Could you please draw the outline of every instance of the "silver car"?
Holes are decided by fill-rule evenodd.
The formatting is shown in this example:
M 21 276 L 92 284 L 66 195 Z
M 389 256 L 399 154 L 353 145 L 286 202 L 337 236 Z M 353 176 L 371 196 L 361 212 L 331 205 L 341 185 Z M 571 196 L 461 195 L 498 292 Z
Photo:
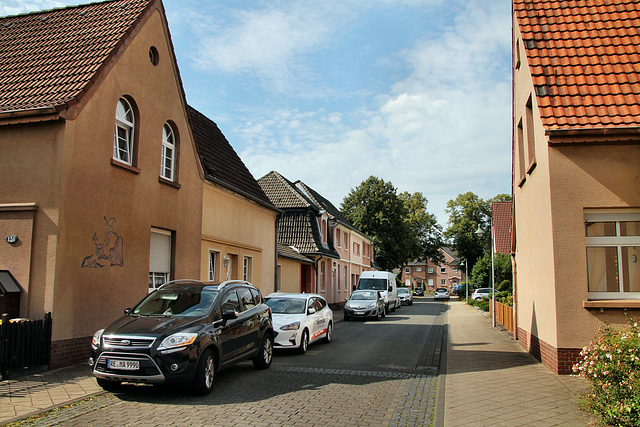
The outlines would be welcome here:
M 384 299 L 380 292 L 376 290 L 355 290 L 347 300 L 344 309 L 344 319 L 349 320 L 353 318 L 371 318 L 377 320 L 385 316 L 385 306 Z
M 449 291 L 445 288 L 437 288 L 435 291 L 434 296 L 434 300 L 438 300 L 440 299 L 445 300 L 449 300 L 450 296 Z
M 413 303 L 413 297 L 410 289 L 405 287 L 398 287 L 397 290 L 398 298 L 400 301 L 402 306 L 403 305 L 412 305 Z

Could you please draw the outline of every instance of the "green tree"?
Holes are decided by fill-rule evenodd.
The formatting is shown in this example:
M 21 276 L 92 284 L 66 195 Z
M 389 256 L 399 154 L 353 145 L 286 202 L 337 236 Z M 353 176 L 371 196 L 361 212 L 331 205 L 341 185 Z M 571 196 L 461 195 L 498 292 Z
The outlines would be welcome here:
M 491 255 L 487 252 L 474 265 L 470 274 L 470 278 L 475 287 L 491 287 Z M 494 254 L 494 261 L 495 283 L 496 289 L 504 280 L 512 281 L 512 267 L 510 255 Z
M 408 211 L 403 201 L 397 194 L 396 188 L 392 184 L 376 177 L 371 176 L 357 187 L 351 190 L 341 204 L 341 210 L 351 223 L 374 241 L 375 261 L 382 269 L 390 271 L 395 268 L 400 267 L 412 258 L 416 249 L 416 245 L 408 219 Z
M 407 221 L 408 221 L 415 239 L 415 255 L 411 258 L 427 259 L 431 259 L 438 265 L 444 262 L 444 257 L 440 250 L 444 244 L 442 232 L 442 228 L 438 223 L 435 215 L 431 214 L 427 211 L 428 199 L 420 192 L 416 192 L 412 194 L 404 192 L 399 195 L 408 211 Z
M 473 266 L 476 262 L 490 246 L 487 239 L 479 237 L 475 233 L 479 225 L 486 226 L 490 217 L 490 205 L 471 191 L 457 196 L 458 197 L 448 202 L 445 212 L 449 215 L 448 226 L 444 233 L 444 237 L 451 242 L 452 249 L 462 258 L 467 260 L 470 266 Z

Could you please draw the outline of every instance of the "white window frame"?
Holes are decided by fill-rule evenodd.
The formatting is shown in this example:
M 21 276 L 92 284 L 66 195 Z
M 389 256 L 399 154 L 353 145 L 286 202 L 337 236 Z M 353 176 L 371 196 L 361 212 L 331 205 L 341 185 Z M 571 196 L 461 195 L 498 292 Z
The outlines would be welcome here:
M 113 153 L 113 159 L 133 167 L 134 144 L 135 124 L 135 117 L 133 109 L 129 101 L 124 98 L 119 98 L 116 109 L 114 140 Z M 124 132 L 122 136 L 119 131 Z
M 433 267 L 429 267 L 428 269 L 428 273 L 434 273 L 434 271 Z
M 172 234 L 170 231 L 162 229 L 152 228 L 150 236 L 149 276 L 149 292 L 153 291 L 169 280 L 171 272 L 172 252 L 171 254 Z
M 616 236 L 586 237 L 585 231 L 585 251 L 588 252 L 588 248 L 616 248 L 617 261 L 618 292 L 596 292 L 588 291 L 588 298 L 590 300 L 631 299 L 640 299 L 640 292 L 624 292 L 624 264 L 618 260 L 623 259 L 622 252 L 622 247 L 636 247 L 640 246 L 640 236 L 620 236 L 620 223 L 627 221 L 640 221 L 640 210 L 619 211 L 611 210 L 593 211 L 585 211 L 585 223 L 602 222 L 615 222 Z M 589 274 L 588 256 L 585 252 L 587 266 L 587 290 L 588 290 Z
M 219 281 L 218 275 L 219 271 L 220 256 L 221 252 L 213 250 L 209 250 L 208 281 Z
M 446 287 L 447 286 L 446 279 L 442 278 L 440 282 L 440 286 L 442 287 Z
M 446 266 L 444 267 L 440 267 L 440 273 L 442 274 L 446 274 L 447 272 Z
M 243 280 L 245 281 L 250 282 L 252 281 L 253 261 L 252 263 L 253 259 L 251 256 L 244 256 L 243 259 Z
M 405 267 L 405 274 L 410 274 L 411 272 L 411 268 L 409 267 Z
M 416 267 L 416 271 L 419 272 L 423 271 L 422 270 L 422 268 L 420 267 Z
M 170 181 L 174 181 L 175 173 L 176 143 L 175 132 L 173 128 L 168 122 L 163 125 L 162 136 L 162 149 L 161 170 L 160 174 L 162 178 Z

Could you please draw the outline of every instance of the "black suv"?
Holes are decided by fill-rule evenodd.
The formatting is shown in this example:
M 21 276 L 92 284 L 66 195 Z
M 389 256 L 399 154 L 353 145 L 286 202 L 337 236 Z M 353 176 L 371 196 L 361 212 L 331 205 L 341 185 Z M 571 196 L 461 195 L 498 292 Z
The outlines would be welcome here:
M 178 383 L 191 385 L 192 391 L 205 395 L 211 391 L 215 374 L 220 370 L 243 360 L 251 359 L 257 369 L 266 369 L 271 365 L 273 352 L 273 331 L 271 310 L 263 301 L 259 290 L 249 283 L 242 281 L 230 281 L 215 283 L 182 280 L 169 282 L 150 294 L 108 327 L 95 333 L 92 342 L 89 362 L 100 386 L 111 391 L 124 382 L 147 383 Z

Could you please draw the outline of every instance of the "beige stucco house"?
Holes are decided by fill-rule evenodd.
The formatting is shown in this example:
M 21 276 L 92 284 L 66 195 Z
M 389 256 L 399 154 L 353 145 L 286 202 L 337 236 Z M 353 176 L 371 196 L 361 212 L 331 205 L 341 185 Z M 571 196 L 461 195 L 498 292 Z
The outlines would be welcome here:
M 214 123 L 187 105 L 174 54 L 164 9 L 160 0 L 116 0 L 0 18 L 0 71 L 0 182 L 0 280 L 11 276 L 20 288 L 19 317 L 38 318 L 51 311 L 53 320 L 51 367 L 85 360 L 91 336 L 160 284 L 175 278 L 209 279 L 246 278 L 254 281 L 265 293 L 274 289 L 276 278 L 275 218 L 278 214 Z
M 278 241 L 280 245 L 278 266 L 281 272 L 278 290 L 285 292 L 316 292 L 324 296 L 328 303 L 335 307 L 342 306 L 362 272 L 374 269 L 373 241 L 353 226 L 332 203 L 301 181 L 292 182 L 277 172 L 273 171 L 258 180 L 260 185 L 273 204 L 284 212 L 278 220 Z
M 605 320 L 613 325 L 625 322 L 625 313 L 637 316 L 640 312 L 640 134 L 640 84 L 638 80 L 640 44 L 637 3 L 628 1 L 596 2 L 590 0 L 578 2 L 515 0 L 513 4 L 513 130 L 514 272 L 517 309 L 517 336 L 522 345 L 554 372 L 569 373 L 582 347 L 588 344 Z

